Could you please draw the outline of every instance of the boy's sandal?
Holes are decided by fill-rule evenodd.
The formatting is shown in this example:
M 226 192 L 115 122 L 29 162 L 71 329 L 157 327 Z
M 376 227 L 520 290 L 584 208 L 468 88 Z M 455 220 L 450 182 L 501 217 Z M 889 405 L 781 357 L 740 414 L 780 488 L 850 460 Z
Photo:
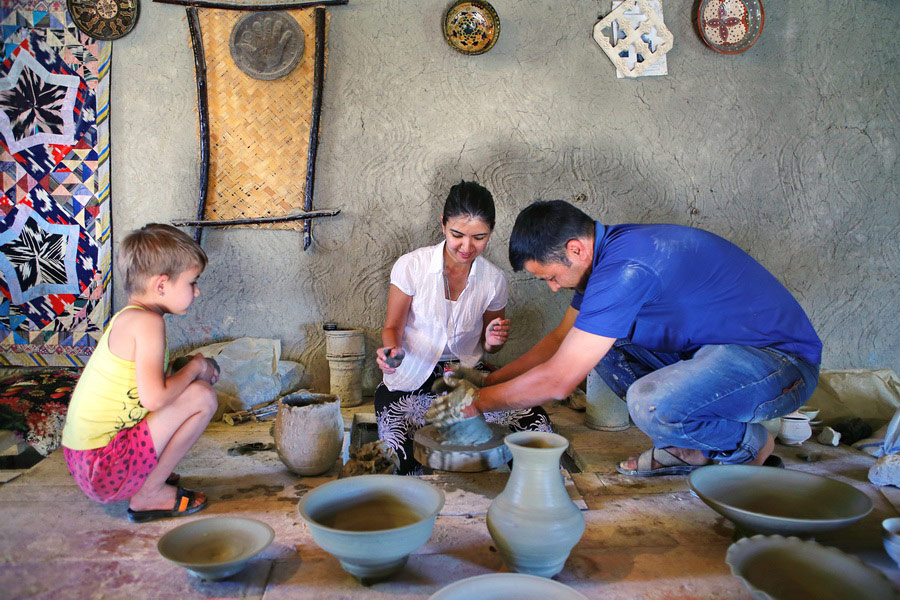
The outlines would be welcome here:
M 189 515 L 198 512 L 207 506 L 208 500 L 201 502 L 195 502 L 197 493 L 192 490 L 188 490 L 179 486 L 177 492 L 173 509 L 169 510 L 154 510 L 136 511 L 129 508 L 127 511 L 129 519 L 135 523 L 143 523 L 159 519 L 183 516 Z
M 651 448 L 640 454 L 637 463 L 637 469 L 627 469 L 623 467 L 621 462 L 616 465 L 616 471 L 626 475 L 644 477 L 660 476 L 685 475 L 705 465 L 693 465 L 664 449 L 660 448 Z M 661 466 L 653 468 L 654 459 Z

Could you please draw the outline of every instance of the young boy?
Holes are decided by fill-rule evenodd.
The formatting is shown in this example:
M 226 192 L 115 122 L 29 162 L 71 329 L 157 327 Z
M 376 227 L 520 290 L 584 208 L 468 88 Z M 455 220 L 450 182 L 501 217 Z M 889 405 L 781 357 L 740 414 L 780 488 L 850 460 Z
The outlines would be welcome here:
M 196 513 L 207 505 L 206 495 L 177 486 L 178 476 L 171 471 L 202 434 L 217 409 L 217 397 L 211 386 L 218 380 L 217 368 L 200 354 L 194 355 L 188 364 L 176 372 L 169 374 L 164 314 L 184 315 L 200 291 L 196 281 L 208 262 L 206 254 L 189 236 L 169 225 L 151 224 L 130 233 L 119 246 L 117 266 L 129 298 L 127 305 L 113 317 L 84 370 L 72 395 L 62 441 L 68 467 L 79 486 L 90 498 L 105 504 L 129 499 L 128 515 L 133 523 Z

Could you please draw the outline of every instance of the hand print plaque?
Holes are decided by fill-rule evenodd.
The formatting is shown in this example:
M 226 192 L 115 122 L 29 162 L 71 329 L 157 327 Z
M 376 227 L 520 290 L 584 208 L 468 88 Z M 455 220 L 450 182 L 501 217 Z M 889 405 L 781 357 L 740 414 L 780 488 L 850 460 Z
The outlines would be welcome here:
M 300 60 L 303 54 L 305 41 L 303 32 L 296 20 L 284 11 L 267 12 L 250 12 L 240 18 L 233 27 L 230 38 L 230 52 L 235 65 L 243 72 L 253 78 L 263 80 L 274 80 L 289 74 Z

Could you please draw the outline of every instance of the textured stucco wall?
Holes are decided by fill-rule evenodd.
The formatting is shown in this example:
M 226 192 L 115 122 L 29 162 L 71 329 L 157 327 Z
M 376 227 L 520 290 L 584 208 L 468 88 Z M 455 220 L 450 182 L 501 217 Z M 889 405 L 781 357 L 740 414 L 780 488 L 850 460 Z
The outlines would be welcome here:
M 900 254 L 898 53 L 892 36 L 900 27 L 900 4 L 893 0 L 825 4 L 820 0 L 766 1 L 766 27 L 757 45 L 739 56 L 720 55 L 706 48 L 694 30 L 695 1 L 664 0 L 665 21 L 676 37 L 667 77 L 616 81 L 612 66 L 590 37 L 594 21 L 609 10 L 609 1 L 495 0 L 503 31 L 493 51 L 473 58 L 449 50 L 439 31 L 445 0 L 352 0 L 349 6 L 333 8 L 316 190 L 316 208 L 341 207 L 342 215 L 317 222 L 313 246 L 304 253 L 299 233 L 241 230 L 208 232 L 205 243 L 212 264 L 201 280 L 202 295 L 188 315 L 169 322 L 172 348 L 243 336 L 281 338 L 285 356 L 305 361 L 319 387 L 328 384 L 321 324 L 326 319 L 367 328 L 371 351 L 380 337 L 390 266 L 401 253 L 438 240 L 438 214 L 447 188 L 461 178 L 476 179 L 493 191 L 498 207 L 498 224 L 486 256 L 510 273 L 513 335 L 498 361 L 513 359 L 559 321 L 570 295 L 556 295 L 526 274 L 511 274 L 506 258 L 508 235 L 517 211 L 535 199 L 566 198 L 605 222 L 672 222 L 703 227 L 731 239 L 759 259 L 796 294 L 825 342 L 825 367 L 898 368 L 897 276 Z M 184 8 L 144 1 L 137 29 L 114 45 L 112 77 L 112 167 L 115 240 L 148 221 L 168 221 L 194 216 L 199 176 L 194 74 Z

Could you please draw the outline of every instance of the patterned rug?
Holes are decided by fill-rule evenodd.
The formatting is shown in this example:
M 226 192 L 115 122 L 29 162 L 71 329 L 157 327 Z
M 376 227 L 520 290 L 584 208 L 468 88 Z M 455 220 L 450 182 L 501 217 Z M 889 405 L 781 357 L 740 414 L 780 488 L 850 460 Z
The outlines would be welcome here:
M 84 366 L 110 316 L 110 284 L 111 226 L 109 190 L 109 75 L 111 43 L 93 40 L 77 30 L 66 12 L 65 1 L 0 0 L 0 35 L 3 44 L 0 71 L 0 285 L 0 364 Z

